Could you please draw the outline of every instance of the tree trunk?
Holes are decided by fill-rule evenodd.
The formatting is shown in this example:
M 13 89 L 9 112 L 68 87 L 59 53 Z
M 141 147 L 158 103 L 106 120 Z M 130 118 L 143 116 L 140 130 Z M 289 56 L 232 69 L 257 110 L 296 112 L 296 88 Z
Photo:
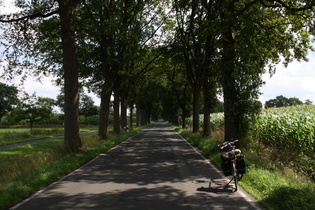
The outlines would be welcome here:
M 127 96 L 126 92 L 122 90 L 121 93 L 121 127 L 124 128 L 128 125 L 127 114 L 127 107 L 126 100 Z
M 59 0 L 59 11 L 61 23 L 63 58 L 64 79 L 65 99 L 65 112 L 64 135 L 64 142 L 67 148 L 75 152 L 79 151 L 82 146 L 82 144 L 79 133 L 79 100 L 78 89 L 79 85 L 78 78 L 78 63 L 76 55 L 75 38 L 75 33 L 73 25 L 73 17 L 75 9 L 79 2 L 75 0 L 70 1 L 64 0 Z
M 181 124 L 182 128 L 186 128 L 186 117 L 184 113 L 182 111 L 181 117 L 182 119 Z
M 110 104 L 111 94 L 112 96 L 113 83 L 111 82 L 106 82 L 103 88 L 101 95 L 100 114 L 100 121 L 98 133 L 99 137 L 104 140 L 108 138 L 108 126 L 109 116 Z
M 235 103 L 237 99 L 237 94 L 235 90 L 235 79 L 233 75 L 235 74 L 235 68 L 234 64 L 235 58 L 235 41 L 233 37 L 233 32 L 234 20 L 233 16 L 234 12 L 234 4 L 231 0 L 227 3 L 223 5 L 225 6 L 221 9 L 221 13 L 222 25 L 221 25 L 223 45 L 222 64 L 221 68 L 223 77 L 223 82 L 224 106 L 225 128 L 225 140 L 228 141 L 233 140 L 238 138 L 236 121 L 235 114 L 236 113 L 235 108 Z
M 193 88 L 193 133 L 195 133 L 199 132 L 200 122 L 199 118 L 200 106 L 200 100 L 201 88 L 199 84 L 200 83 L 196 84 L 195 84 Z
M 141 121 L 141 117 L 140 108 L 138 104 L 136 104 L 136 126 L 138 127 L 142 124 L 140 123 Z
M 119 86 L 117 82 L 116 83 L 115 85 L 114 83 L 114 133 L 116 134 L 120 134 L 120 95 Z
M 211 59 L 213 54 L 214 48 L 212 42 L 212 38 L 213 40 L 212 34 L 207 34 L 206 47 L 205 45 L 206 50 L 205 55 L 203 63 L 204 63 L 203 78 L 203 85 L 204 105 L 204 110 L 203 135 L 207 137 L 208 136 L 210 136 L 211 131 L 210 122 L 211 104 L 212 106 L 211 100 L 213 100 L 217 97 L 215 97 L 216 93 L 213 76 L 213 73 L 210 59 Z M 212 17 L 210 16 L 210 14 L 208 18 Z
M 206 82 L 206 84 L 204 84 L 204 113 L 203 130 L 203 135 L 205 136 L 209 136 L 210 134 L 210 106 L 209 87 Z
M 133 127 L 133 112 L 134 108 L 133 105 L 130 105 L 130 116 L 129 120 L 131 122 L 129 122 L 130 124 L 129 129 L 130 127 L 130 131 Z

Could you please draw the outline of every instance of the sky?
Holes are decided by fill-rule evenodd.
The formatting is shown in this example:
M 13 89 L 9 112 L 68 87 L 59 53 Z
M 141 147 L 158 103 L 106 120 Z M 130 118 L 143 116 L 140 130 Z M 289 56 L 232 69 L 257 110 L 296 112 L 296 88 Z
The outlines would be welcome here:
M 270 74 L 264 74 L 263 79 L 266 83 L 259 91 L 263 93 L 259 99 L 263 104 L 268 100 L 276 98 L 278 96 L 282 95 L 288 98 L 295 97 L 299 99 L 303 102 L 308 99 L 312 101 L 315 105 L 315 52 L 309 51 L 308 62 L 303 61 L 301 62 L 295 61 L 289 64 L 286 69 L 282 64 L 277 65 L 276 73 L 270 78 Z
M 288 98 L 295 97 L 299 99 L 303 102 L 308 99 L 312 101 L 315 105 L 315 52 L 309 51 L 308 62 L 303 61 L 301 62 L 294 61 L 286 68 L 281 64 L 277 64 L 276 72 L 271 78 L 268 73 L 264 74 L 262 78 L 267 83 L 259 89 L 262 94 L 258 99 L 264 104 L 268 100 L 276 98 L 278 96 L 282 95 Z M 24 84 L 24 88 L 23 90 L 30 94 L 35 92 L 37 96 L 46 97 L 56 99 L 56 96 L 60 93 L 60 88 L 53 85 L 50 78 L 43 78 L 41 83 L 32 78 L 28 78 Z M 2 14 L 5 10 L 12 11 L 9 5 L 11 0 L 5 0 L 5 7 L 0 8 Z M 95 105 L 100 105 L 100 99 L 95 95 L 90 93 L 89 95 L 92 97 L 95 102 Z M 6 82 L 7 84 L 12 85 L 17 83 L 18 79 L 16 79 L 10 83 Z M 4 82 L 1 78 L 0 77 L 0 82 Z

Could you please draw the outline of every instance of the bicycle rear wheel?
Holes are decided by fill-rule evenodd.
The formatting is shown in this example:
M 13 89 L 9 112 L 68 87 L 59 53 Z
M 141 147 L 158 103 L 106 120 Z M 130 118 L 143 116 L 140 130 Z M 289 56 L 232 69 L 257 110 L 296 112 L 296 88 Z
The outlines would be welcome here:
M 237 174 L 236 179 L 237 177 L 237 181 L 240 181 L 242 179 L 243 175 L 244 174 Z
M 232 173 L 234 181 L 235 189 L 234 191 L 235 193 L 238 189 L 238 185 L 237 187 L 238 182 L 237 184 L 238 180 L 238 176 L 236 167 L 236 163 L 233 161 Z

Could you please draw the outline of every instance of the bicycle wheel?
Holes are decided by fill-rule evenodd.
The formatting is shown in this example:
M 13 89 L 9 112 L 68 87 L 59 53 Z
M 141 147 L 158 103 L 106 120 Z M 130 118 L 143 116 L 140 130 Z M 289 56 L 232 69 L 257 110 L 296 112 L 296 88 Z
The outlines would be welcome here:
M 243 175 L 244 174 L 237 174 L 236 179 L 237 177 L 237 181 L 240 181 L 242 179 Z
M 234 193 L 235 192 L 238 190 L 237 181 L 238 183 L 238 176 L 236 166 L 236 162 L 233 161 L 232 173 L 234 181 L 235 187 Z

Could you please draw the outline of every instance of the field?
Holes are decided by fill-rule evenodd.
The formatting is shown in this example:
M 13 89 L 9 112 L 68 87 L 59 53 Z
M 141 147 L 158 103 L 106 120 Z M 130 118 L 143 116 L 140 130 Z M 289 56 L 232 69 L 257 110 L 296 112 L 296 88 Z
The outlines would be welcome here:
M 252 132 L 252 137 L 256 141 L 258 141 L 260 145 L 264 146 L 262 151 L 264 151 L 272 161 L 275 161 L 284 165 L 290 165 L 298 171 L 308 176 L 315 181 L 315 108 L 314 104 L 309 106 L 299 106 L 280 108 L 275 108 L 263 110 L 251 132 Z
M 59 136 L 64 134 L 64 129 L 61 127 L 56 127 L 52 128 L 34 128 L 31 130 L 28 128 L 0 128 L 0 147 L 1 145 L 5 145 L 12 144 L 22 142 L 29 141 L 37 139 L 46 138 L 55 136 Z M 83 132 L 94 128 L 90 127 L 86 127 L 88 128 L 81 128 L 80 131 Z
M 266 145 L 278 148 L 287 152 L 294 153 L 295 155 L 299 155 L 304 152 L 306 155 L 310 155 L 314 154 L 315 140 L 315 106 L 293 106 L 295 107 L 278 108 L 268 109 L 264 110 L 259 117 L 257 122 L 253 130 L 253 133 L 257 139 Z

